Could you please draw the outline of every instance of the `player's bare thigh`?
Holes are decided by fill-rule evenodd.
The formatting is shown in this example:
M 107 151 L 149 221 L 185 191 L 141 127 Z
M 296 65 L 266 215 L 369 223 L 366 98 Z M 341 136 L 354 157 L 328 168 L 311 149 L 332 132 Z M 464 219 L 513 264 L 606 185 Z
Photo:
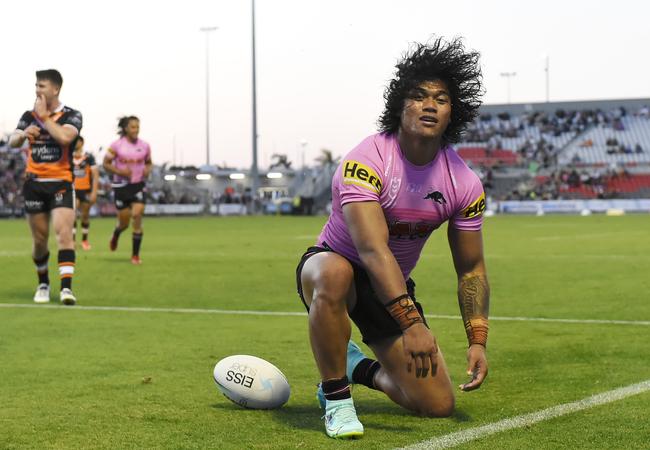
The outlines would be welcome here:
M 303 266 L 301 274 L 301 281 L 303 296 L 307 306 L 310 306 L 314 298 L 318 296 L 326 296 L 329 298 L 345 300 L 349 312 L 356 306 L 356 298 L 354 282 L 354 271 L 349 261 L 337 253 L 331 252 L 320 252 L 308 258 Z
M 452 385 L 442 351 L 439 349 L 436 358 L 437 362 L 435 376 L 430 375 L 416 379 L 414 366 L 409 374 L 407 370 L 408 359 L 404 353 L 403 346 L 403 337 L 399 336 L 375 342 L 369 345 L 382 367 L 375 380 L 377 385 L 388 395 L 403 406 L 419 414 L 434 417 L 446 417 L 453 413 L 454 405 L 454 397 Z

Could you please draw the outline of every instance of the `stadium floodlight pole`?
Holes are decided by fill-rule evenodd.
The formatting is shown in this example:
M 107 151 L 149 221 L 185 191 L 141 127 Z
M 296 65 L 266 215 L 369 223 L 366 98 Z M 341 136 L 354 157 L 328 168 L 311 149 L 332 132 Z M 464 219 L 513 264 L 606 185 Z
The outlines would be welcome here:
M 512 77 L 516 76 L 516 72 L 503 72 L 499 74 L 501 75 L 499 76 L 505 77 L 507 82 L 507 103 L 509 104 L 511 103 L 510 90 L 510 81 Z
M 173 152 L 172 165 L 176 166 L 176 134 L 173 134 L 172 137 L 172 146 Z
M 550 68 L 549 61 L 549 55 L 547 54 L 543 56 L 545 56 L 545 77 L 546 103 L 550 102 L 550 93 L 549 72 Z
M 215 25 L 210 27 L 201 27 L 200 30 L 201 32 L 205 32 L 206 38 L 206 165 L 210 166 L 210 135 L 209 130 L 210 126 L 209 115 L 209 102 L 210 104 L 209 95 L 209 40 L 210 32 L 214 31 L 218 29 Z
M 252 164 L 251 171 L 252 193 L 251 191 L 252 199 L 251 205 L 253 212 L 256 212 L 256 200 L 259 183 L 258 176 L 257 142 L 258 138 L 257 131 L 257 118 L 256 95 L 256 62 L 255 39 L 255 0 L 252 0 L 251 7 L 252 5 L 252 23 L 251 21 L 252 29 Z

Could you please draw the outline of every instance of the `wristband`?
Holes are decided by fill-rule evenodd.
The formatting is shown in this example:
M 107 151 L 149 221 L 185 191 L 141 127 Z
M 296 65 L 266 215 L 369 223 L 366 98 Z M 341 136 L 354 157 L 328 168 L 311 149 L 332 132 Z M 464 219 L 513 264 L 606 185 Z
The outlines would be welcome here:
M 415 324 L 424 322 L 422 317 L 419 313 L 413 301 L 408 294 L 403 294 L 385 305 L 384 305 L 386 309 L 392 317 L 398 324 L 401 330 L 403 331 Z
M 489 326 L 488 323 L 488 319 L 483 317 L 478 317 L 464 321 L 464 324 L 469 344 L 469 345 L 478 344 L 486 347 Z

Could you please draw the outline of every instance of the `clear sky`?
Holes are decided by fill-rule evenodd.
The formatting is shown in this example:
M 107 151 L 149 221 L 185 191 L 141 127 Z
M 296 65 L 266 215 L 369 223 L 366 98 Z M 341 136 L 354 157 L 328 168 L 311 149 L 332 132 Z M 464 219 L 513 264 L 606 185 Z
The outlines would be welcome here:
M 340 156 L 376 130 L 376 121 L 383 107 L 382 94 L 397 61 L 412 41 L 426 41 L 432 34 L 465 37 L 466 47 L 480 51 L 486 91 L 485 103 L 507 103 L 508 81 L 502 72 L 517 72 L 510 80 L 510 100 L 514 103 L 545 101 L 545 54 L 549 58 L 550 101 L 650 97 L 650 26 L 650 2 L 637 0 L 549 0 L 532 2 L 509 0 L 458 0 L 451 2 L 426 0 L 256 0 L 259 167 L 266 167 L 273 153 L 286 153 L 295 164 L 304 157 L 308 165 L 323 147 Z M 57 67 L 65 78 L 60 100 L 83 112 L 85 141 L 92 152 L 114 140 L 118 116 L 133 113 L 141 118 L 141 137 L 151 143 L 154 163 L 172 162 L 197 165 L 205 163 L 205 89 L 206 35 L 198 30 L 203 26 L 219 26 L 210 36 L 210 102 L 211 162 L 249 168 L 251 161 L 251 0 L 216 0 L 150 1 L 128 0 L 94 1 L 9 0 L 2 3 L 0 86 L 0 132 L 12 132 L 21 114 L 34 105 L 34 70 Z

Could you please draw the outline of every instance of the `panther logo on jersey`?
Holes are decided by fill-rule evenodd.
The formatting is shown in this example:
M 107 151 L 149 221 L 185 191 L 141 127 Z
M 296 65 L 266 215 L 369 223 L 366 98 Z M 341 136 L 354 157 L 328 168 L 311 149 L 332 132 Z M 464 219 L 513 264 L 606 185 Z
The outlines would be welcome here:
M 447 202 L 442 193 L 438 191 L 434 191 L 429 193 L 424 197 L 425 201 L 426 199 L 430 199 L 437 203 L 442 204 L 446 204 Z

